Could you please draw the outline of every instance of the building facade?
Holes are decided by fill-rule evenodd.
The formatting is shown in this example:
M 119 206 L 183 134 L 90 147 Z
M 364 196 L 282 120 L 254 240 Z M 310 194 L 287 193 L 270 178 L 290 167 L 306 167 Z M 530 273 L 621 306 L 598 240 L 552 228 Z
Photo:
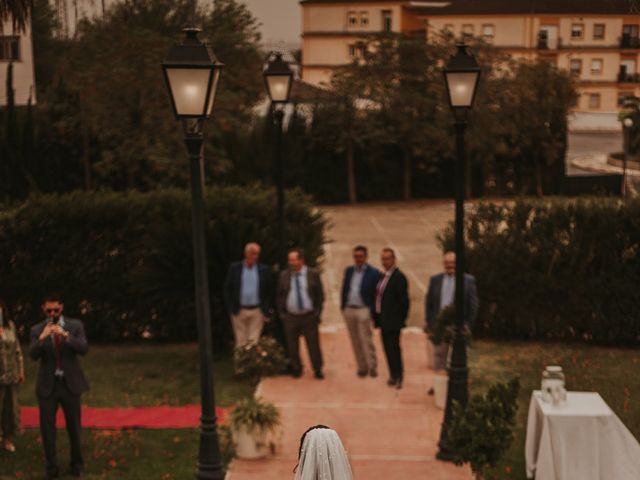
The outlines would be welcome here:
M 30 98 L 33 105 L 36 103 L 35 90 L 35 80 L 32 49 L 32 40 L 30 27 L 28 24 L 25 32 L 18 32 L 14 31 L 10 22 L 4 24 L 0 34 L 0 107 L 6 106 L 7 100 L 7 93 L 6 89 L 7 81 L 7 71 L 9 64 L 13 64 L 13 79 L 14 101 L 16 105 L 27 105 Z
M 573 130 L 614 130 L 620 128 L 616 113 L 627 96 L 640 96 L 640 17 L 632 0 L 443 0 L 421 1 L 402 0 L 390 1 L 360 0 L 302 0 L 303 17 L 302 34 L 302 74 L 305 81 L 316 84 L 328 83 L 334 68 L 351 62 L 358 54 L 358 40 L 368 35 L 386 31 L 419 34 L 429 41 L 440 31 L 449 30 L 457 37 L 478 36 L 514 57 L 527 59 L 544 58 L 576 75 L 579 97 L 573 109 L 571 124 Z

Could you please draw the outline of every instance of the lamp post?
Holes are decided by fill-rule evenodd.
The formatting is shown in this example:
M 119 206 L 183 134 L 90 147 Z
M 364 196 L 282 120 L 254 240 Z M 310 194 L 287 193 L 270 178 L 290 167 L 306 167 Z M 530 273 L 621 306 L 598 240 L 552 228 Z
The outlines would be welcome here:
M 627 166 L 628 160 L 630 156 L 631 142 L 631 130 L 634 125 L 634 120 L 629 116 L 623 119 L 624 142 L 623 165 L 623 170 L 621 192 L 622 198 L 625 199 L 626 197 L 626 186 Z
M 443 71 L 449 104 L 454 114 L 456 142 L 455 193 L 455 244 L 456 262 L 455 285 L 455 305 L 456 319 L 449 376 L 446 409 L 439 444 L 437 459 L 451 461 L 455 459 L 455 454 L 447 445 L 448 431 L 451 423 L 453 400 L 465 406 L 468 398 L 468 373 L 466 343 L 464 335 L 464 206 L 465 165 L 464 136 L 467 123 L 467 115 L 473 104 L 480 75 L 480 69 L 474 57 L 466 52 L 466 44 L 459 44 L 455 55 L 451 56 Z
M 211 321 L 205 235 L 205 218 L 203 196 L 204 185 L 203 176 L 203 126 L 205 119 L 209 118 L 213 110 L 220 72 L 223 66 L 216 58 L 208 46 L 198 39 L 199 29 L 191 27 L 184 29 L 185 37 L 182 42 L 173 46 L 162 64 L 165 79 L 176 118 L 182 121 L 190 164 L 195 287 L 195 301 L 199 342 L 201 385 L 201 413 L 200 440 L 197 470 L 195 477 L 201 480 L 220 480 L 224 478 L 217 434 L 213 382 L 213 356 L 211 338 Z
M 293 81 L 293 73 L 288 63 L 283 60 L 281 52 L 270 54 L 268 63 L 263 72 L 266 88 L 270 101 L 270 105 L 275 123 L 276 135 L 275 170 L 277 197 L 278 241 L 278 263 L 281 269 L 285 264 L 284 187 L 284 170 L 282 150 L 282 136 L 284 112 L 284 106 L 289 102 L 291 89 Z

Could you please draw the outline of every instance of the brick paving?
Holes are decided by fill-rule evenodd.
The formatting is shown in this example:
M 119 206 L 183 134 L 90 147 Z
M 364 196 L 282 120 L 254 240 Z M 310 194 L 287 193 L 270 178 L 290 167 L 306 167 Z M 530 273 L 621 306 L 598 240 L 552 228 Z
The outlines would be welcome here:
M 377 334 L 376 343 L 380 365 L 380 377 L 360 379 L 355 374 L 356 368 L 346 329 L 337 327 L 331 332 L 323 331 L 321 339 L 326 365 L 324 381 L 315 380 L 309 368 L 301 379 L 282 377 L 268 379 L 260 385 L 258 395 L 276 404 L 281 411 L 284 425 L 280 450 L 275 456 L 260 460 L 235 460 L 227 480 L 280 480 L 293 478 L 292 471 L 296 463 L 300 436 L 310 425 L 325 424 L 338 431 L 349 454 L 355 478 L 361 480 L 390 480 L 419 479 L 446 480 L 469 480 L 473 477 L 468 469 L 435 460 L 443 412 L 435 407 L 433 398 L 425 394 L 432 381 L 432 373 L 427 364 L 424 334 L 417 329 L 406 330 L 402 337 L 403 357 L 405 364 L 405 384 L 401 391 L 386 386 L 387 371 Z M 303 350 L 303 359 L 308 358 Z
M 323 279 L 327 296 L 323 318 L 321 341 L 325 360 L 325 381 L 314 380 L 309 367 L 302 378 L 279 377 L 267 379 L 259 386 L 257 394 L 277 405 L 281 411 L 283 419 L 282 437 L 277 454 L 261 460 L 234 460 L 226 480 L 279 480 L 292 479 L 300 437 L 308 427 L 319 423 L 327 425 L 338 431 L 348 451 L 356 480 L 402 480 L 406 479 L 455 480 L 473 479 L 470 470 L 435 460 L 443 412 L 435 407 L 433 398 L 425 393 L 432 382 L 432 372 L 428 367 L 425 336 L 417 327 L 406 329 L 402 337 L 403 358 L 405 365 L 405 384 L 401 391 L 386 386 L 387 370 L 377 331 L 375 339 L 379 363 L 380 377 L 361 379 L 355 375 L 356 367 L 348 337 L 339 309 L 339 291 L 344 267 L 351 262 L 351 248 L 361 242 L 369 247 L 371 264 L 378 265 L 380 249 L 388 245 L 396 250 L 400 267 L 408 277 L 412 304 L 410 324 L 418 327 L 423 324 L 423 301 L 428 278 L 441 269 L 441 253 L 435 241 L 435 233 L 443 228 L 453 216 L 453 203 L 445 201 L 378 204 L 324 208 L 332 224 L 328 234 L 331 240 L 323 266 Z M 304 347 L 301 353 L 303 360 L 309 365 Z

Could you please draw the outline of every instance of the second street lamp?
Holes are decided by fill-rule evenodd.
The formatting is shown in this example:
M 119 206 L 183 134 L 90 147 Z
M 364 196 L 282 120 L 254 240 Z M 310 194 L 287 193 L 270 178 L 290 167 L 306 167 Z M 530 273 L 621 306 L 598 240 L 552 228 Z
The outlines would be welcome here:
M 443 71 L 449 104 L 453 112 L 455 120 L 454 126 L 456 137 L 455 198 L 455 244 L 456 262 L 455 285 L 455 305 L 456 319 L 449 373 L 448 389 L 445 414 L 441 432 L 437 457 L 441 460 L 454 461 L 457 454 L 448 447 L 448 434 L 452 419 L 453 401 L 466 405 L 468 397 L 468 373 L 466 343 L 464 332 L 465 325 L 464 276 L 464 207 L 465 165 L 464 136 L 467 123 L 467 115 L 473 105 L 480 76 L 480 69 L 474 57 L 468 54 L 466 44 L 459 44 L 455 55 L 451 56 Z
M 209 288 L 206 253 L 205 220 L 203 193 L 204 188 L 203 171 L 203 122 L 212 114 L 219 77 L 222 66 L 208 46 L 200 41 L 197 36 L 199 29 L 186 27 L 184 40 L 171 48 L 162 65 L 175 116 L 182 121 L 185 135 L 185 141 L 189 156 L 191 177 L 192 217 L 192 227 L 194 258 L 195 298 L 199 343 L 201 386 L 201 419 L 199 452 L 196 478 L 200 480 L 222 480 L 224 476 L 220 454 L 217 432 L 213 383 L 213 361 Z
M 285 242 L 284 209 L 284 163 L 282 151 L 282 143 L 284 108 L 289 101 L 293 79 L 293 73 L 288 63 L 283 60 L 282 53 L 271 53 L 267 66 L 263 72 L 267 92 L 271 103 L 270 107 L 275 123 L 276 137 L 275 170 L 277 197 L 278 239 L 278 264 L 282 269 L 285 264 Z

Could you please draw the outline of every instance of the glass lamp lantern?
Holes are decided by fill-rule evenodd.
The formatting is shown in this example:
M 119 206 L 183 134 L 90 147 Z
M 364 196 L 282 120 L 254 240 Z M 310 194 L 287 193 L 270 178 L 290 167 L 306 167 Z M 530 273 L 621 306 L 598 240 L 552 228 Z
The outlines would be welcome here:
M 201 119 L 208 118 L 212 115 L 221 70 L 224 65 L 219 62 L 207 44 L 201 42 L 198 38 L 199 29 L 193 28 L 184 29 L 186 36 L 182 42 L 171 47 L 167 56 L 162 65 L 175 116 L 179 119 Z

